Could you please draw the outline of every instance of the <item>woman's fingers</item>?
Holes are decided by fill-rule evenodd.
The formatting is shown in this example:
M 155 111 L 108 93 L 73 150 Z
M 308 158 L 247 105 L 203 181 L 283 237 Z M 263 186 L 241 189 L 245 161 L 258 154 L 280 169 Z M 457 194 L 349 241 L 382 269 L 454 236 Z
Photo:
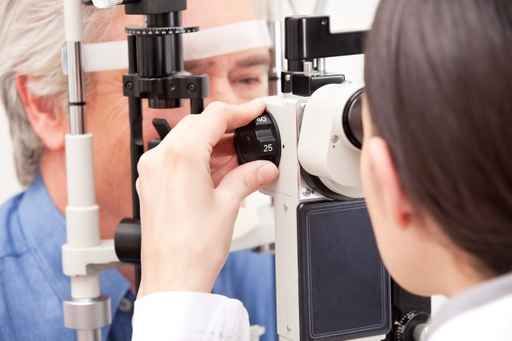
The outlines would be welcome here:
M 228 156 L 235 156 L 236 154 L 236 150 L 234 144 L 234 134 L 226 134 L 217 144 L 214 148 L 212 154 L 212 158 L 216 159 L 218 158 L 222 158 Z
M 215 187 L 217 187 L 224 177 L 237 167 L 238 167 L 238 159 L 234 156 L 227 156 L 219 160 L 212 160 L 210 165 L 211 171 L 211 176 Z
M 162 141 L 163 146 L 169 145 L 178 141 L 181 145 L 194 150 L 207 148 L 210 154 L 216 144 L 223 138 L 225 134 L 249 123 L 263 113 L 265 109 L 265 104 L 260 100 L 256 100 L 240 105 L 230 105 L 219 102 L 215 102 L 209 105 L 201 115 L 190 115 L 185 118 L 173 129 L 173 133 L 167 138 Z

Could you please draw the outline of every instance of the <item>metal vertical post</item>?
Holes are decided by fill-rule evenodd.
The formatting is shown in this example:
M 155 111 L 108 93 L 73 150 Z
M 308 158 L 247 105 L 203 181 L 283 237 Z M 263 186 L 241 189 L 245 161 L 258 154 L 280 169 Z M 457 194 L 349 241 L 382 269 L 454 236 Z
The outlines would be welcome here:
M 67 242 L 64 248 L 69 252 L 63 252 L 63 263 L 73 263 L 80 255 L 79 251 L 101 245 L 99 223 L 99 208 L 96 203 L 95 187 L 93 170 L 92 135 L 85 132 L 85 93 L 82 66 L 81 50 L 82 28 L 81 0 L 64 0 L 64 10 L 66 39 L 69 107 L 69 132 L 66 136 L 66 166 L 68 201 L 66 212 Z M 110 299 L 101 296 L 100 290 L 99 273 L 93 270 L 91 273 L 66 273 L 70 276 L 71 288 L 71 300 L 64 302 L 64 322 L 66 327 L 76 330 L 78 341 L 101 341 L 101 328 L 111 323 Z

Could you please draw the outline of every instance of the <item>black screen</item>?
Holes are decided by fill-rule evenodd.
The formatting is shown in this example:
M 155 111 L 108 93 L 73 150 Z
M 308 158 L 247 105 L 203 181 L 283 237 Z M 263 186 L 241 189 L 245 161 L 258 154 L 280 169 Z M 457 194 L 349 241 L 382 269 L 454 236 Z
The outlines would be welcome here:
M 303 338 L 310 340 L 327 339 L 345 339 L 384 334 L 390 329 L 391 314 L 390 309 L 390 279 L 380 259 L 366 207 L 362 201 L 349 201 L 345 202 L 327 202 L 303 204 L 298 208 L 299 220 L 299 240 L 301 308 L 301 320 Z

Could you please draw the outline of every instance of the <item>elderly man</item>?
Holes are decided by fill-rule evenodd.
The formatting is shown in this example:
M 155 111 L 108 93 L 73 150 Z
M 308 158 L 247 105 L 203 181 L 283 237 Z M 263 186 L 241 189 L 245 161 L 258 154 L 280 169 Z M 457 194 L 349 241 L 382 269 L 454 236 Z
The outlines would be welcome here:
M 62 274 L 61 247 L 65 240 L 65 222 L 62 214 L 66 205 L 66 186 L 64 136 L 67 130 L 65 78 L 62 74 L 59 55 L 63 40 L 63 0 L 2 0 L 0 4 L 0 87 L 0 99 L 9 119 L 18 177 L 27 190 L 4 204 L 0 209 L 0 334 L 0 340 L 73 340 L 73 332 L 63 327 L 62 302 L 70 296 L 68 278 Z M 97 200 L 101 208 L 102 238 L 113 238 L 117 224 L 124 217 L 131 215 L 129 132 L 127 102 L 121 92 L 121 77 L 125 70 L 96 72 L 87 74 L 87 129 L 93 133 Z M 210 97 L 206 101 L 217 100 L 238 103 L 268 94 L 269 46 L 247 46 L 243 44 L 245 32 L 241 29 L 234 41 L 242 42 L 236 52 L 231 45 L 229 54 L 217 55 L 213 49 L 209 55 L 192 54 L 186 64 L 188 71 L 199 74 L 206 73 L 210 79 Z M 250 314 L 251 323 L 266 326 L 265 340 L 275 340 L 275 300 L 272 256 L 246 252 L 231 254 L 217 282 L 215 292 L 239 299 L 245 304 Z M 131 268 L 106 270 L 102 275 L 102 292 L 112 298 L 113 324 L 103 332 L 104 340 L 130 340 L 134 281 Z M 257 16 L 252 0 L 217 0 L 214 6 L 207 0 L 191 0 L 183 18 L 186 25 L 197 25 L 205 29 L 256 20 Z M 125 39 L 124 27 L 142 24 L 141 17 L 126 17 L 121 8 L 101 11 L 87 8 L 84 23 L 85 38 L 90 42 L 116 41 Z M 150 122 L 156 117 L 166 118 L 173 126 L 188 113 L 189 107 L 172 110 L 147 110 L 144 119 L 144 139 L 148 141 L 158 137 Z M 227 144 L 212 165 L 212 171 L 221 173 L 237 164 L 231 146 Z M 223 37 L 218 34 L 209 43 L 210 48 L 222 47 Z M 189 46 L 195 51 L 201 51 L 201 46 Z

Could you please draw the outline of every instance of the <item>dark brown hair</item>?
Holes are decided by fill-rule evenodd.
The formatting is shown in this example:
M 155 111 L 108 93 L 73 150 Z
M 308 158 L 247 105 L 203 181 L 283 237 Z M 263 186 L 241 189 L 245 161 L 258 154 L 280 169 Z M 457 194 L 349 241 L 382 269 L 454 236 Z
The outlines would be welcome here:
M 373 29 L 368 38 L 366 56 L 366 82 L 369 105 L 376 131 L 388 143 L 403 189 L 415 206 L 435 219 L 454 244 L 472 256 L 489 271 L 499 275 L 512 271 L 512 0 L 382 0 L 376 16 Z

